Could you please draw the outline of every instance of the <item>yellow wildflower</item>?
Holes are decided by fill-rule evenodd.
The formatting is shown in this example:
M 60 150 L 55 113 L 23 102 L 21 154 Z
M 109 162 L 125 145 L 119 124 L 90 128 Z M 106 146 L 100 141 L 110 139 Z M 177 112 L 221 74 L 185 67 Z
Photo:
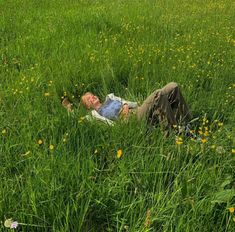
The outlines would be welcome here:
M 200 129 L 198 132 L 201 136 L 203 133 Z
M 223 122 L 218 122 L 218 126 L 223 126 Z
M 177 137 L 176 140 L 176 144 L 179 145 L 183 144 L 183 139 L 181 137 Z
M 2 131 L 2 134 L 6 134 L 7 132 L 6 128 L 5 130 L 4 128 Z
M 209 135 L 208 131 L 205 131 L 204 136 L 208 136 Z
M 53 150 L 54 149 L 54 145 L 52 144 L 50 144 L 49 147 L 50 150 Z
M 207 139 L 203 138 L 202 140 L 201 138 L 201 141 L 203 144 L 207 142 Z
M 123 152 L 120 148 L 117 152 L 117 158 L 121 158 L 123 154 Z
M 50 96 L 50 93 L 49 92 L 45 92 L 44 95 L 46 97 Z
M 234 207 L 231 207 L 228 209 L 230 213 L 234 213 L 235 209 Z
M 40 145 L 44 143 L 43 142 L 40 138 L 38 141 L 39 146 Z
M 235 149 L 232 149 L 231 153 L 232 151 L 232 154 L 235 154 Z

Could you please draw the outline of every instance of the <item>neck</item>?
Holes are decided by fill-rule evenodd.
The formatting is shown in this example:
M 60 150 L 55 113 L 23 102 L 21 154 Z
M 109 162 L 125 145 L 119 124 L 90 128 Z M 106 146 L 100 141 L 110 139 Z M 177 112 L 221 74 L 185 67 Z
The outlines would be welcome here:
M 95 110 L 97 111 L 102 105 L 99 101 L 94 107 Z

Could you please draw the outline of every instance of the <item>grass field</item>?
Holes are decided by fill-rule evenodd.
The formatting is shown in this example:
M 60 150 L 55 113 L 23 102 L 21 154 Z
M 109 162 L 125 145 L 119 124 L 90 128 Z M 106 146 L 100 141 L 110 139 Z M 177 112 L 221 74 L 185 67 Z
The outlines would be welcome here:
M 183 231 L 218 232 L 235 231 L 235 115 L 235 49 L 235 32 L 234 28 L 235 16 L 235 4 L 229 0 L 158 0 L 66 0 L 0 0 L 0 146 L 0 231 L 11 231 L 4 226 L 4 221 L 11 218 L 19 223 L 18 229 L 24 231 L 70 231 L 128 231 L 132 232 Z M 112 92 L 127 99 L 140 102 L 153 91 L 172 81 L 178 82 L 194 116 L 200 118 L 196 129 L 202 140 L 194 141 L 182 137 L 178 144 L 173 132 L 166 140 L 158 127 L 149 133 L 144 122 L 140 123 L 133 119 L 126 123 L 121 122 L 112 127 L 96 122 L 87 122 L 83 117 L 87 114 L 79 103 L 81 95 L 87 91 L 92 91 L 103 99 L 107 93 Z M 65 96 L 69 97 L 77 109 L 75 113 L 69 115 L 61 105 L 61 99 Z

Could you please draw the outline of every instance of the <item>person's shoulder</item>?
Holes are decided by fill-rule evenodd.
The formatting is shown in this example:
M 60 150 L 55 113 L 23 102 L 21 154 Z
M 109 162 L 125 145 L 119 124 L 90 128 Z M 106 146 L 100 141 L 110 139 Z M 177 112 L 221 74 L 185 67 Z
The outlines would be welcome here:
M 115 97 L 114 93 L 110 93 L 106 95 L 106 99 L 108 96 L 108 98 L 112 98 Z
M 114 93 L 111 93 L 107 95 L 108 98 L 112 100 L 114 100 L 121 101 L 122 103 L 122 98 L 119 97 L 114 95 Z

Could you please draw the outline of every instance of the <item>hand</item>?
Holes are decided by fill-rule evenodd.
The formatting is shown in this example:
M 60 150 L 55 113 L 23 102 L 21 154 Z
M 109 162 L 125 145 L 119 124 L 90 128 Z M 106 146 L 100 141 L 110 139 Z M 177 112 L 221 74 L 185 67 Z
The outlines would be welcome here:
M 123 107 L 123 112 L 126 114 L 130 113 L 129 112 L 129 106 L 126 104 L 124 104 Z
M 129 106 L 126 104 L 124 104 L 122 108 L 122 110 L 121 114 L 124 119 L 126 119 L 128 117 L 129 111 Z

